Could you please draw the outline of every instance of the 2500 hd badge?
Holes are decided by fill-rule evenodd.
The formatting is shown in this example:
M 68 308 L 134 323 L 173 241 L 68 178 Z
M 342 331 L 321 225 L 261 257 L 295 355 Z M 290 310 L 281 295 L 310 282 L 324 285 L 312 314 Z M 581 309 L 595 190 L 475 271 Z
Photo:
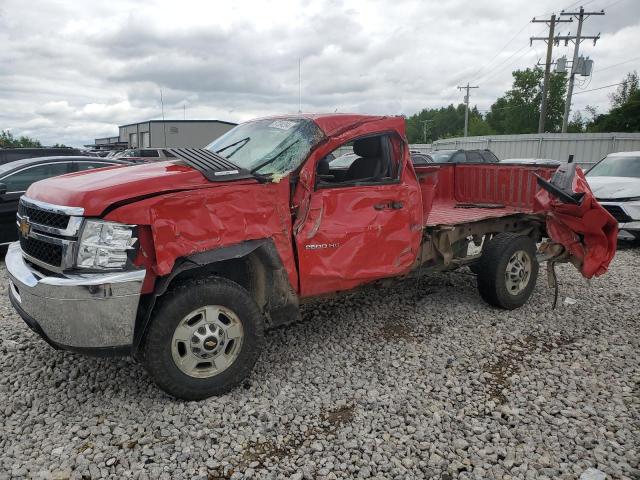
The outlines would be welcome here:
M 322 244 L 308 244 L 304 247 L 308 250 L 316 250 L 333 248 L 337 248 L 341 245 L 338 243 L 324 243 Z

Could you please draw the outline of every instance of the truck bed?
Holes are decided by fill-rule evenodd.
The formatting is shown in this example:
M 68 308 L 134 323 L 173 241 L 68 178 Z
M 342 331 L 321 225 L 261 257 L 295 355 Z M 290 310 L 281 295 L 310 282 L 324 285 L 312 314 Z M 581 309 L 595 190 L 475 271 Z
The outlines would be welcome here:
M 556 167 L 533 165 L 470 164 L 435 164 L 415 167 L 421 185 L 423 205 L 423 226 L 428 227 L 453 225 L 477 221 L 519 213 L 533 213 L 534 196 L 537 190 L 535 173 L 545 178 L 550 178 Z

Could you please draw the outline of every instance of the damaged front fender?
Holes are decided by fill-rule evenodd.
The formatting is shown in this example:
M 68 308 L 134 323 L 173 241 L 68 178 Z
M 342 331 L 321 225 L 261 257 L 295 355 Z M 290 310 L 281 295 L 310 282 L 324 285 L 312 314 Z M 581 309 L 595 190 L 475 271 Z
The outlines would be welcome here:
M 536 194 L 534 207 L 536 211 L 545 215 L 547 234 L 555 242 L 562 245 L 568 254 L 570 261 L 575 264 L 585 278 L 591 278 L 605 273 L 616 252 L 618 229 L 616 220 L 598 203 L 590 189 L 581 169 L 571 162 L 560 166 L 549 182 L 538 176 L 538 184 L 542 187 Z

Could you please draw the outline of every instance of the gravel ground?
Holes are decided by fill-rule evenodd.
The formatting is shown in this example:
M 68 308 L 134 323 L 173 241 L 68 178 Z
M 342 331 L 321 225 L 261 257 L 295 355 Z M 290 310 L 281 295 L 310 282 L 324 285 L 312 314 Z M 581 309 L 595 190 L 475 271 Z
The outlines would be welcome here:
M 552 295 L 543 272 L 529 305 L 510 313 L 484 305 L 475 290 L 475 277 L 464 271 L 432 275 L 420 280 L 397 282 L 387 288 L 372 288 L 345 297 L 305 307 L 303 323 L 268 334 L 266 350 L 249 382 L 231 394 L 201 402 L 174 401 L 157 390 L 137 363 L 127 359 L 96 359 L 52 350 L 26 327 L 7 302 L 4 265 L 0 270 L 0 478 L 233 478 L 311 479 L 360 478 L 474 478 L 574 479 L 594 467 L 612 479 L 640 479 L 640 370 L 639 365 L 640 249 L 620 250 L 609 274 L 588 283 L 570 266 L 560 266 L 561 295 L 558 309 L 551 311 Z

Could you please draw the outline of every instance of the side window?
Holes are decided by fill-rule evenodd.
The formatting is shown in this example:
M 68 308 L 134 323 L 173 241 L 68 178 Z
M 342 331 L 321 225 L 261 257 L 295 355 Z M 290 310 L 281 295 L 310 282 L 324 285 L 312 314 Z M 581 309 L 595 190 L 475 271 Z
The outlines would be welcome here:
M 33 183 L 40 180 L 71 172 L 71 162 L 56 162 L 58 163 L 43 164 L 25 168 L 25 169 L 9 175 L 1 181 L 7 185 L 7 192 L 19 192 L 26 191 L 29 186 Z
M 492 152 L 488 150 L 485 150 L 480 152 L 485 162 L 490 163 L 498 163 L 499 161 L 497 157 Z
M 176 158 L 175 155 L 174 155 L 168 151 L 167 150 L 163 150 L 164 156 L 168 158 Z
M 468 151 L 467 154 L 467 161 L 473 163 L 482 163 L 483 159 L 477 151 Z
M 141 157 L 156 158 L 160 157 L 159 156 L 159 154 L 157 150 L 141 150 Z
M 465 152 L 456 152 L 458 153 L 454 154 L 450 160 L 450 163 L 463 163 L 467 161 L 466 157 Z
M 429 156 L 425 154 L 414 152 L 416 153 L 411 153 L 411 158 L 413 165 L 417 166 L 426 165 L 430 163 L 431 163 Z
M 101 168 L 113 165 L 112 164 L 104 162 L 89 162 L 80 161 L 76 162 L 76 171 L 81 171 L 100 168 Z
M 318 187 L 343 186 L 349 186 L 358 183 L 372 183 L 389 181 L 398 178 L 401 155 L 401 146 L 394 143 L 389 135 L 375 135 L 357 139 L 338 148 L 318 162 L 316 174 Z

